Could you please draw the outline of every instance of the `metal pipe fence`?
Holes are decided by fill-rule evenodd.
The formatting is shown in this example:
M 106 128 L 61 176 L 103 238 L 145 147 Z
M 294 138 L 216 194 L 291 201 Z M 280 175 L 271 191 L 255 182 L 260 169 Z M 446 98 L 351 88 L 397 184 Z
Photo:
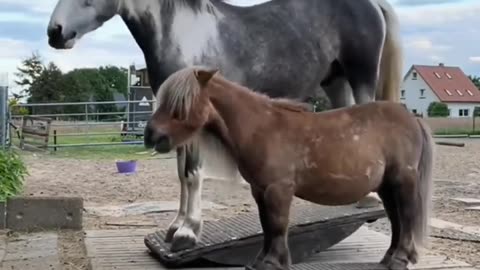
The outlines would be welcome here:
M 8 136 L 9 132 L 8 131 L 9 127 L 8 120 L 8 88 L 5 86 L 0 85 L 0 149 L 6 149 L 8 145 Z
M 39 117 L 51 119 L 48 148 L 52 149 L 55 151 L 62 148 L 67 148 L 91 146 L 109 146 L 136 145 L 143 144 L 143 130 L 155 107 L 155 100 L 130 100 L 124 101 L 80 102 L 20 104 L 14 105 L 9 108 L 10 116 L 10 123 L 18 130 L 22 130 L 23 120 L 26 117 Z M 27 118 L 28 130 L 45 129 L 44 124 L 36 122 L 29 123 Z M 19 132 L 15 139 L 20 145 L 20 141 L 25 140 Z

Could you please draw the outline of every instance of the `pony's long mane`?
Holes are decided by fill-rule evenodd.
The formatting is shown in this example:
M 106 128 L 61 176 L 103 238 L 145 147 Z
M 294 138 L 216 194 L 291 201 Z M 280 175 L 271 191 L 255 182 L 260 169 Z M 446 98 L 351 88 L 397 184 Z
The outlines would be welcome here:
M 175 72 L 167 78 L 161 86 L 157 94 L 157 101 L 160 107 L 168 111 L 171 116 L 178 119 L 185 119 L 189 114 L 193 104 L 200 94 L 201 90 L 200 86 L 195 75 L 195 69 L 204 67 L 193 66 L 191 67 L 181 69 Z M 262 93 L 256 92 L 234 82 L 229 81 L 222 77 L 221 78 L 247 94 L 258 98 L 266 103 L 271 105 L 276 108 L 297 112 L 309 112 L 311 110 L 308 104 L 285 98 L 272 98 Z

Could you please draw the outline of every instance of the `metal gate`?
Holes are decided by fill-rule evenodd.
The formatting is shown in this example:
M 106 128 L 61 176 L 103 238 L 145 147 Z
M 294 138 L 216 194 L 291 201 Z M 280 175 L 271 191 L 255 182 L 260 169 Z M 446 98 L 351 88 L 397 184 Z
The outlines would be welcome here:
M 9 143 L 9 137 L 8 104 L 8 87 L 3 85 L 0 85 L 0 148 L 3 149 L 7 148 L 7 147 Z M 0 82 L 0 84 L 4 84 L 2 83 Z

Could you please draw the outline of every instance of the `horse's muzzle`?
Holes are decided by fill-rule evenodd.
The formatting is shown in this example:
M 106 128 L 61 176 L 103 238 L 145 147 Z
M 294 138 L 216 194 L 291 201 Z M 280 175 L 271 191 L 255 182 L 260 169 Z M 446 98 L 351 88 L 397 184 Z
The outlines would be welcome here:
M 76 32 L 71 32 L 70 34 L 66 35 L 65 34 L 62 25 L 58 24 L 53 24 L 48 26 L 47 32 L 48 38 L 48 42 L 50 46 L 56 49 L 68 49 L 72 46 L 70 44 L 76 36 Z

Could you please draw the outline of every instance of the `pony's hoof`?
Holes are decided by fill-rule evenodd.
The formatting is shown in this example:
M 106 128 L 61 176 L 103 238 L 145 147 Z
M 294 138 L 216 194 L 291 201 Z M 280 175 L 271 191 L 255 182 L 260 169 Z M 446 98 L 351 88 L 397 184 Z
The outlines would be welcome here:
M 388 269 L 391 270 L 409 270 L 407 266 L 408 266 L 408 261 L 396 258 L 392 258 L 388 266 Z
M 179 230 L 174 234 L 170 251 L 175 252 L 183 250 L 192 248 L 196 245 L 197 239 L 197 238 L 193 232 L 189 231 Z
M 381 200 L 376 193 L 371 193 L 369 194 L 357 202 L 356 207 L 359 208 L 371 208 L 379 206 L 382 203 Z
M 387 252 L 379 263 L 380 264 L 387 267 L 390 265 L 392 257 L 392 255 L 388 253 Z

